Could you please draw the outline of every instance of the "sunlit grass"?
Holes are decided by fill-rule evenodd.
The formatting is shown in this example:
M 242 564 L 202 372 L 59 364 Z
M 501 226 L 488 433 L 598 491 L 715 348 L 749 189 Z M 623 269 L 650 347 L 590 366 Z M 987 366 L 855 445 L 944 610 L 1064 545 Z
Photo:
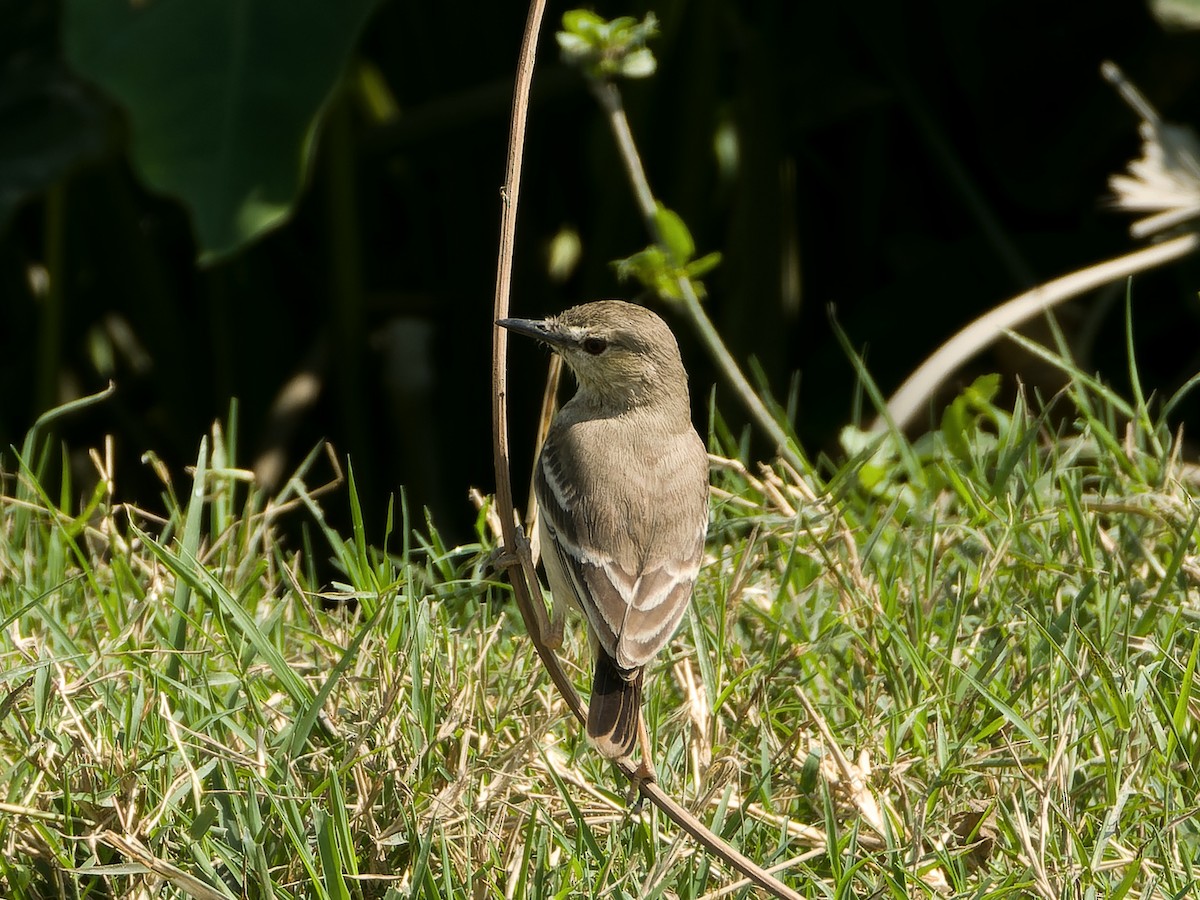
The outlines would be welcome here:
M 1074 370 L 1072 386 L 1052 402 L 995 407 L 992 382 L 979 382 L 948 410 L 941 430 L 910 444 L 898 435 L 845 432 L 846 460 L 818 464 L 818 476 L 751 464 L 718 426 L 709 555 L 692 613 L 653 671 L 646 707 L 663 785 L 725 837 L 807 896 L 1172 897 L 1191 894 L 1199 851 L 1200 719 L 1196 469 L 1183 460 L 1178 436 L 1138 394 L 1130 401 Z M 0 815 L 0 895 L 16 897 L 699 897 L 749 893 L 653 811 L 630 811 L 619 776 L 593 753 L 550 686 L 489 563 L 490 540 L 481 514 L 477 543 L 453 548 L 396 502 L 386 523 L 362 522 L 351 471 L 336 488 L 316 488 L 326 457 L 315 453 L 277 497 L 262 497 L 237 463 L 236 436 L 217 430 L 201 446 L 192 472 L 163 473 L 163 506 L 153 514 L 120 504 L 120 485 L 97 452 L 95 488 L 69 484 L 47 497 L 27 469 L 9 468 L 0 519 L 0 757 L 5 786 Z M 323 509 L 349 503 L 354 526 L 346 537 L 326 525 Z M 307 523 L 303 540 L 282 542 L 279 522 Z M 318 583 L 317 563 L 330 559 L 340 574 L 334 584 Z M 578 665 L 585 643 L 574 633 L 563 653 Z

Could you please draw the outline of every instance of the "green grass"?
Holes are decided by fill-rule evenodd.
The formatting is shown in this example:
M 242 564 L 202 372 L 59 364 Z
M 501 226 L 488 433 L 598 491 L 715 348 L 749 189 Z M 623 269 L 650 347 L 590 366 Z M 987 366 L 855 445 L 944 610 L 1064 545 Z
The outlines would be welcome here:
M 742 850 L 809 897 L 1191 897 L 1200 853 L 1200 720 L 1196 468 L 1183 462 L 1179 438 L 1136 393 L 1129 401 L 1060 361 L 1074 380 L 1053 402 L 996 408 L 991 382 L 979 382 L 947 411 L 942 429 L 915 442 L 847 430 L 845 460 L 819 463 L 820 478 L 733 460 L 715 465 L 710 553 L 692 612 L 651 678 L 646 707 L 663 785 Z M 653 811 L 630 812 L 618 776 L 593 753 L 542 672 L 504 586 L 491 579 L 485 515 L 475 545 L 445 547 L 430 522 L 410 522 L 401 502 L 386 523 L 362 522 L 351 472 L 338 490 L 311 490 L 325 459 L 315 453 L 278 497 L 261 497 L 237 465 L 236 436 L 213 430 L 190 473 L 165 473 L 159 514 L 126 507 L 102 454 L 94 454 L 95 487 L 68 484 L 50 498 L 27 469 L 9 468 L 0 515 L 0 895 L 7 897 L 715 897 L 750 893 Z M 347 538 L 326 526 L 323 508 L 350 503 L 354 526 Z M 581 686 L 588 682 L 577 626 L 563 651 Z M 300 546 L 283 546 L 276 532 L 283 519 L 307 524 Z M 314 564 L 329 558 L 342 574 L 333 586 L 318 584 Z M 718 420 L 713 449 L 736 456 L 736 444 Z

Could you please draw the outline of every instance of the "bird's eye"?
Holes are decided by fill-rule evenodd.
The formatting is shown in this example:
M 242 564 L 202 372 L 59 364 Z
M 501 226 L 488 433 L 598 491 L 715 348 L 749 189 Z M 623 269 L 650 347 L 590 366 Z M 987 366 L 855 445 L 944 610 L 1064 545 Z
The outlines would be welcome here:
M 587 337 L 582 343 L 582 348 L 588 353 L 592 355 L 598 355 L 604 352 L 608 346 L 608 342 L 602 338 L 596 337 Z

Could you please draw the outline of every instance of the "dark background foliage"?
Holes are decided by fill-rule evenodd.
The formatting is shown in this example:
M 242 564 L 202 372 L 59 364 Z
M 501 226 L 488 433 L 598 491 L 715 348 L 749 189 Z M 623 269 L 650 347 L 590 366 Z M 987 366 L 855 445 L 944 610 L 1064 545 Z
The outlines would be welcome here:
M 94 0 L 99 19 L 69 18 L 78 7 L 39 0 L 0 0 L 0 378 L 0 445 L 16 444 L 40 411 L 116 380 L 115 397 L 62 423 L 59 434 L 77 449 L 115 434 L 119 480 L 127 496 L 151 502 L 159 488 L 139 456 L 151 449 L 176 468 L 194 459 L 197 438 L 238 399 L 242 466 L 275 455 L 284 474 L 322 437 L 350 456 L 372 523 L 401 484 L 453 534 L 467 534 L 469 484 L 490 489 L 489 328 L 512 75 L 525 4 L 382 2 L 354 33 L 343 79 L 326 102 L 312 157 L 296 155 L 303 186 L 289 220 L 236 251 L 201 256 L 190 208 L 150 178 L 138 159 L 136 121 L 113 88 L 81 75 L 79 41 L 104 44 L 104 15 L 124 15 L 126 0 Z M 689 224 L 700 254 L 719 249 L 725 261 L 707 280 L 710 313 L 738 359 L 756 358 L 775 396 L 786 398 L 792 373 L 799 373 L 795 427 L 810 452 L 831 448 L 850 414 L 855 378 L 831 331 L 830 306 L 886 392 L 939 343 L 980 312 L 1035 283 L 1133 248 L 1124 218 L 1103 209 L 1106 178 L 1139 153 L 1135 118 L 1097 74 L 1102 59 L 1116 60 L 1170 120 L 1200 125 L 1200 39 L 1164 29 L 1141 2 L 836 3 L 630 0 L 596 7 L 604 16 L 658 14 L 657 75 L 622 87 L 655 192 Z M 631 295 L 608 265 L 647 244 L 608 131 L 580 77 L 559 64 L 552 34 L 565 7 L 552 6 L 543 37 L 530 120 L 515 279 L 514 315 L 542 315 L 587 298 Z M 1197 262 L 1139 278 L 1133 290 L 1141 372 L 1148 389 L 1172 391 L 1197 370 Z M 1118 381 L 1126 370 L 1119 290 L 1065 311 L 1083 365 Z M 516 454 L 527 453 L 540 388 L 540 352 L 519 343 L 513 349 Z M 192 125 L 224 114 L 222 91 L 200 80 L 171 111 Z M 717 378 L 681 320 L 675 319 L 700 410 Z M 1003 348 L 961 376 L 1002 370 L 1007 387 L 1045 375 Z M 219 31 L 188 36 L 196 57 L 156 46 L 163 65 L 201 67 Z M 569 272 L 549 272 L 549 247 L 561 234 L 577 234 L 581 254 Z M 256 110 L 236 162 L 268 143 L 276 111 Z M 299 54 L 331 51 L 336 35 L 299 31 L 291 38 Z M 281 404 L 286 385 L 307 385 L 316 399 L 289 412 Z M 744 416 L 720 386 L 716 404 L 735 426 Z M 141 60 L 145 41 L 107 58 Z

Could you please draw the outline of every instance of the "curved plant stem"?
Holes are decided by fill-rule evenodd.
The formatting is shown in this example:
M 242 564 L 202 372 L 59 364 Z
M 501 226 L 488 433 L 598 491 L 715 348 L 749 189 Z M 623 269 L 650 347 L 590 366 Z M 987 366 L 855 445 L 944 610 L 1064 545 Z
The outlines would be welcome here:
M 586 709 L 552 650 L 545 644 L 539 622 L 546 616 L 536 617 L 534 604 L 543 601 L 533 599 L 531 587 L 538 584 L 528 544 L 523 534 L 518 534 L 512 492 L 507 417 L 507 332 L 493 323 L 493 405 L 493 443 L 497 504 L 504 548 L 516 557 L 508 571 L 517 605 L 537 651 L 552 679 L 574 713 L 583 722 L 586 718 Z M 502 214 L 493 320 L 505 318 L 509 309 L 513 253 L 529 92 L 545 0 L 531 0 L 516 74 L 505 182 L 501 192 Z
M 888 428 L 905 429 L 938 388 L 966 361 L 1011 329 L 1067 300 L 1105 284 L 1178 259 L 1200 248 L 1200 235 L 1191 233 L 1074 272 L 1038 286 L 996 307 L 970 323 L 945 342 L 913 372 L 887 402 L 885 409 L 872 425 L 872 432 L 882 432 Z
M 555 684 L 579 722 L 586 722 L 586 709 L 555 654 L 545 642 L 534 604 L 541 604 L 540 592 L 535 601 L 533 589 L 538 583 L 527 540 L 518 531 L 512 494 L 507 419 L 507 383 L 506 374 L 507 332 L 493 324 L 493 444 L 496 481 L 496 501 L 503 543 L 510 556 L 508 572 L 516 603 L 538 654 Z M 494 320 L 508 316 L 513 252 L 527 110 L 537 42 L 546 0 L 531 0 L 516 76 L 505 183 L 502 193 L 502 217 L 494 305 Z M 692 814 L 663 792 L 657 784 L 636 778 L 637 766 L 630 760 L 621 760 L 616 764 L 646 798 L 709 851 L 773 896 L 790 900 L 799 900 L 800 896 L 714 834 Z M 781 446 L 787 445 L 780 429 Z
M 690 280 L 680 276 L 678 283 L 686 313 L 712 357 L 740 400 L 757 424 L 774 443 L 779 454 L 798 471 L 809 471 L 811 467 L 803 460 L 797 446 L 771 414 L 743 374 L 704 310 Z M 612 82 L 591 79 L 590 85 L 610 124 L 638 206 L 651 239 L 657 244 L 664 245 L 656 219 L 657 203 L 652 192 L 625 114 L 620 93 Z

